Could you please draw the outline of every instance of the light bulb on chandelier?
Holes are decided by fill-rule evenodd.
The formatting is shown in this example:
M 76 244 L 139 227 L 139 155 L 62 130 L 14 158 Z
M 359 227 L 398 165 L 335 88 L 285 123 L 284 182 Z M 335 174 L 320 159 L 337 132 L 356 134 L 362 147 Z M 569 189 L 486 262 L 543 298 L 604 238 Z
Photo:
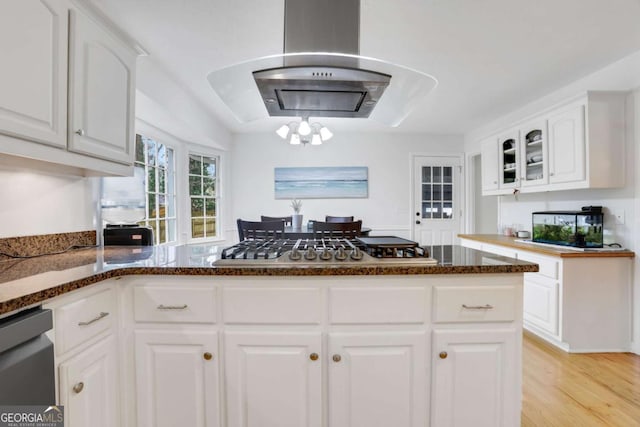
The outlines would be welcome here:
M 276 132 L 282 139 L 286 140 L 288 139 L 291 145 L 309 144 L 314 145 L 320 145 L 330 139 L 334 135 L 327 127 L 320 123 L 315 122 L 310 124 L 308 117 L 303 117 L 300 122 L 291 122 L 278 128 Z

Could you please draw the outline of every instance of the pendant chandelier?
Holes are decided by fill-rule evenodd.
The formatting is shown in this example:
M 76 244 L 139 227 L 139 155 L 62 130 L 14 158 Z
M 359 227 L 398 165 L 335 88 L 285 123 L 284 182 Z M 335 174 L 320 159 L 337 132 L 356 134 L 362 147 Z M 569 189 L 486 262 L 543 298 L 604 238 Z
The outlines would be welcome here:
M 283 140 L 288 140 L 291 145 L 309 144 L 314 145 L 320 145 L 331 138 L 333 134 L 328 128 L 320 123 L 316 122 L 309 124 L 309 117 L 303 117 L 300 122 L 291 122 L 278 128 L 276 132 Z

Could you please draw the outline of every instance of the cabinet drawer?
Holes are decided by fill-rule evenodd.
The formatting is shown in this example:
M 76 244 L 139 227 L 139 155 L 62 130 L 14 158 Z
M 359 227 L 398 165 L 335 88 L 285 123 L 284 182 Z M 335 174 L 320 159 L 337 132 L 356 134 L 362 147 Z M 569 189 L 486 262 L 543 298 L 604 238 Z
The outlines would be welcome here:
M 289 288 L 224 288 L 223 293 L 223 318 L 225 323 L 248 324 L 319 324 L 321 319 L 321 296 L 320 289 L 316 288 L 293 289 Z
M 158 322 L 181 323 L 215 323 L 217 315 L 216 304 L 216 288 L 172 287 L 141 286 L 134 289 L 134 317 L 136 322 Z
M 558 259 L 540 256 L 529 253 L 529 252 L 522 251 L 518 253 L 518 258 L 522 260 L 538 264 L 539 266 L 539 271 L 537 274 L 553 279 L 558 279 L 559 273 L 559 261 Z M 524 273 L 527 275 L 534 275 L 537 273 Z
M 426 289 L 421 288 L 377 288 L 373 289 L 359 288 L 335 288 L 330 290 L 330 322 L 334 324 L 344 324 L 417 323 L 423 323 L 425 319 Z
M 516 317 L 515 309 L 520 306 L 516 300 L 517 293 L 515 287 L 511 286 L 434 286 L 433 304 L 434 322 L 480 322 L 513 321 Z
M 86 341 L 111 328 L 116 320 L 116 307 L 115 290 L 110 287 L 99 292 L 92 294 L 60 307 L 55 310 L 55 332 L 56 340 L 55 345 L 56 353 L 60 355 L 72 349 Z

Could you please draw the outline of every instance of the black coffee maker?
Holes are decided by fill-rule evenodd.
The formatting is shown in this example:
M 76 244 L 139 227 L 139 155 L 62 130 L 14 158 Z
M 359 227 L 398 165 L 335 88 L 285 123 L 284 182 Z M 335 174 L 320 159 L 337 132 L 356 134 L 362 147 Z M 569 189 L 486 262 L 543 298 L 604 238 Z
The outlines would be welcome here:
M 151 228 L 139 226 L 138 224 L 107 224 L 103 231 L 103 241 L 105 246 L 113 246 L 117 245 L 122 246 L 150 246 L 154 245 L 153 232 Z

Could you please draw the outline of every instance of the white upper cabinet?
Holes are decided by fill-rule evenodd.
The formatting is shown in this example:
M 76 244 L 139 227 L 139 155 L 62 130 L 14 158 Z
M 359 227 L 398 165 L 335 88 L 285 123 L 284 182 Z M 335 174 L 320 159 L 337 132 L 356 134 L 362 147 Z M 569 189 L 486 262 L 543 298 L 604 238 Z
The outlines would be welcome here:
M 89 17 L 73 9 L 70 14 L 69 95 L 69 150 L 88 155 L 128 164 L 132 163 L 132 151 L 134 140 L 133 122 L 134 118 L 135 74 L 135 53 Z
M 495 190 L 498 190 L 499 186 L 499 167 L 497 145 L 497 137 L 492 137 L 485 140 L 481 143 L 481 165 L 482 187 L 483 192 Z
M 497 142 L 497 156 L 495 161 L 482 160 L 483 195 L 512 194 L 516 189 L 522 192 L 532 192 L 586 188 L 615 188 L 625 186 L 625 106 L 626 92 L 589 92 L 584 95 L 538 116 L 534 119 L 514 126 L 500 135 Z M 481 143 L 483 157 L 491 152 L 489 138 Z M 492 167 L 497 161 L 498 187 L 493 184 L 494 172 Z
M 2 66 L 0 70 L 0 133 L 10 136 L 27 139 L 60 147 L 66 147 L 67 93 L 67 48 L 68 14 L 66 5 L 61 0 L 3 0 L 0 10 L 0 52 L 2 52 Z
M 88 1 L 50 0 L 5 0 L 0 3 L 0 50 L 3 58 L 0 76 L 0 154 L 12 155 L 72 167 L 65 172 L 87 175 L 130 175 L 133 171 L 135 72 L 136 57 L 142 50 Z

